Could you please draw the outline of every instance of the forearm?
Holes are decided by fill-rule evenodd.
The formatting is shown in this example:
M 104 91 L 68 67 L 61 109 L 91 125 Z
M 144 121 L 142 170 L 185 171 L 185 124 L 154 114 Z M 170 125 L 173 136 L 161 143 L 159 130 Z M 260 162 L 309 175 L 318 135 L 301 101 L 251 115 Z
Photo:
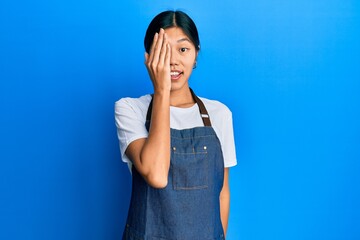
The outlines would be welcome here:
M 224 196 L 220 198 L 220 208 L 221 220 L 224 232 L 225 236 L 226 235 L 228 224 L 229 213 L 230 205 L 230 195 L 227 197 Z
M 230 196 L 229 177 L 229 168 L 225 168 L 224 171 L 224 180 L 223 187 L 220 194 L 220 210 L 221 220 L 224 232 L 225 236 L 226 235 L 228 224 L 229 213 L 230 207 Z
M 147 68 L 154 87 L 153 106 L 152 105 L 151 121 L 149 131 L 148 138 L 139 139 L 130 144 L 125 152 L 130 158 L 138 171 L 144 178 L 148 184 L 156 188 L 164 188 L 167 184 L 169 167 L 170 165 L 170 92 L 171 88 L 170 65 L 170 45 L 168 42 L 164 29 L 160 29 L 160 32 L 155 34 L 153 43 L 149 54 L 145 52 L 145 64 Z
M 153 99 L 153 104 L 151 122 L 148 138 L 145 142 L 140 155 L 140 162 L 144 170 L 143 175 L 148 181 L 153 183 L 162 187 L 167 184 L 168 173 L 170 164 L 170 91 L 155 91 Z

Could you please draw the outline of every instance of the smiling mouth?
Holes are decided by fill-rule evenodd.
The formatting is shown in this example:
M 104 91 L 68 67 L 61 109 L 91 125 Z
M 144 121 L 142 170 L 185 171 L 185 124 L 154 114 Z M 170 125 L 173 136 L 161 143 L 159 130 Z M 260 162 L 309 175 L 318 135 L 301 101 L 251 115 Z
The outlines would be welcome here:
M 178 80 L 181 76 L 183 73 L 183 72 L 176 71 L 172 71 L 171 73 L 170 71 L 171 80 Z

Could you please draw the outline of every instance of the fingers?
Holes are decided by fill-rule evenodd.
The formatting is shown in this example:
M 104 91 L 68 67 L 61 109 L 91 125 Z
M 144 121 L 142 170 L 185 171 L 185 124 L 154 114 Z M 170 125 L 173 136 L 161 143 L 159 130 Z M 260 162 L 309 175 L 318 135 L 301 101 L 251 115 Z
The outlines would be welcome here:
M 164 33 L 163 38 L 163 40 L 160 53 L 158 63 L 159 65 L 164 66 L 164 63 L 165 57 L 167 53 L 167 49 L 168 41 L 166 33 Z
M 149 53 L 145 53 L 145 63 L 149 74 L 154 86 L 154 89 L 169 90 L 171 89 L 170 65 L 171 47 L 169 43 L 168 37 L 164 30 L 165 29 L 160 29 L 159 33 L 156 33 Z
M 148 59 L 150 63 L 153 59 L 153 55 L 156 43 L 157 43 L 158 37 L 159 34 L 157 32 L 154 36 L 153 42 L 151 47 L 150 50 L 149 54 L 150 56 L 149 55 L 150 59 L 149 57 Z
M 166 46 L 166 51 L 167 49 L 164 61 L 165 66 L 169 66 L 170 69 L 170 62 L 171 52 L 171 48 L 169 43 L 167 43 Z
M 153 53 L 150 53 L 150 55 L 153 55 L 153 58 L 151 59 L 152 65 L 153 68 L 158 65 L 160 58 L 159 60 L 162 51 L 163 51 L 164 33 L 164 29 L 161 28 L 159 32 L 159 33 L 156 44 L 155 45 Z
M 166 46 L 167 42 L 168 42 L 166 33 L 165 33 L 164 29 L 161 28 L 159 32 L 154 35 L 154 38 L 149 55 L 148 62 L 148 64 L 151 64 L 153 68 L 154 67 L 158 65 L 158 63 L 162 64 L 163 62 L 164 56 L 162 56 L 166 54 Z

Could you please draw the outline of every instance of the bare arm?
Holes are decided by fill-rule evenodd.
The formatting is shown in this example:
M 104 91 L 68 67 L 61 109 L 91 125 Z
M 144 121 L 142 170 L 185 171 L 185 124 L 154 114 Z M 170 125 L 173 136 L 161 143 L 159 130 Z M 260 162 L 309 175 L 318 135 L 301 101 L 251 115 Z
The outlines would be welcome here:
M 168 178 L 168 173 L 170 165 L 170 91 L 171 87 L 170 70 L 170 56 L 171 52 L 166 35 L 163 29 L 161 29 L 159 34 L 156 34 L 149 54 L 145 53 L 145 63 L 154 87 L 152 115 L 148 138 L 138 139 L 131 143 L 126 150 L 126 154 L 131 160 L 137 170 L 144 178 L 148 184 L 156 188 L 161 188 L 166 187 Z
M 230 197 L 229 178 L 229 168 L 225 168 L 224 171 L 224 182 L 222 190 L 220 194 L 220 209 L 221 219 L 225 235 L 226 235 L 228 223 L 229 214 L 230 204 Z

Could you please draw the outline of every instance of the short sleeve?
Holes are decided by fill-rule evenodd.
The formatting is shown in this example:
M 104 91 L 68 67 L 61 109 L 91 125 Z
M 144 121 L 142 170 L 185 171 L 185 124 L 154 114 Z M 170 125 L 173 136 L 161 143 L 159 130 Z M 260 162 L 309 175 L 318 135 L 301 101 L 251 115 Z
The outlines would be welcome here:
M 145 97 L 139 99 L 125 98 L 121 99 L 115 103 L 115 122 L 117 129 L 117 134 L 119 141 L 121 156 L 123 161 L 129 164 L 131 163 L 130 159 L 126 156 L 125 152 L 130 143 L 138 139 L 147 137 L 148 133 L 145 126 L 146 114 L 148 106 L 146 103 L 148 99 Z
M 232 114 L 230 110 L 228 110 L 228 112 L 225 116 L 224 120 L 224 124 L 222 124 L 221 144 L 222 146 L 224 161 L 224 167 L 226 168 L 235 166 L 237 163 L 235 145 L 234 134 L 233 125 Z

